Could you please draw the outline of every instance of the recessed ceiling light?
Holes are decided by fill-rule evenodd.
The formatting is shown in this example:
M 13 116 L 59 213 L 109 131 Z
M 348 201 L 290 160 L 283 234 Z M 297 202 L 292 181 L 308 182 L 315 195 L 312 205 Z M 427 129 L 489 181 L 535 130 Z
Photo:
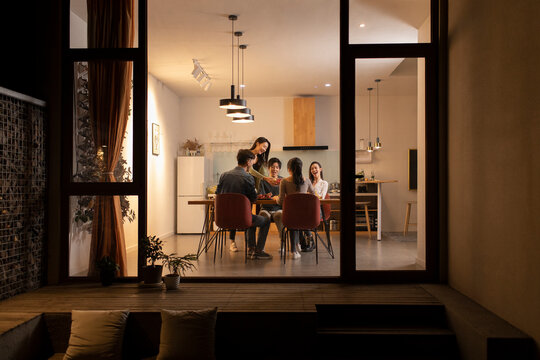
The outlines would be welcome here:
M 359 26 L 360 28 L 364 28 L 366 25 L 363 23 L 362 22 Z
M 240 88 L 244 88 L 247 86 L 244 84 L 240 84 Z
M 323 86 L 328 87 L 332 86 L 331 85 L 330 83 L 327 83 Z

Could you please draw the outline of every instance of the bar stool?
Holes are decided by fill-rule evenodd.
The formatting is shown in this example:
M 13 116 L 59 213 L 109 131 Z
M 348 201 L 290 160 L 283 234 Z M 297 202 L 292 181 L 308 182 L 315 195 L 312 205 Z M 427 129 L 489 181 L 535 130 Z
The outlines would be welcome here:
M 358 202 L 354 203 L 358 206 L 364 207 L 362 208 L 364 209 L 365 221 L 367 222 L 363 223 L 358 223 L 355 225 L 363 226 L 367 226 L 368 232 L 368 237 L 370 241 L 371 239 L 371 230 L 370 223 L 369 219 L 368 206 L 370 203 L 371 202 Z
M 413 204 L 416 205 L 417 203 L 417 201 L 407 201 L 406 214 L 405 219 L 405 223 L 404 228 L 403 235 L 406 236 L 408 232 L 408 226 L 411 225 L 418 225 L 415 223 L 410 223 L 410 217 L 411 209 Z

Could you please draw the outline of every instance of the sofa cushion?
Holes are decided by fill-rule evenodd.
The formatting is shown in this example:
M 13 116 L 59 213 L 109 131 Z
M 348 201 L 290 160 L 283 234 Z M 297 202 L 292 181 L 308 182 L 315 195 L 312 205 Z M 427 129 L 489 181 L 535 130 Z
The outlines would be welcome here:
M 71 332 L 64 360 L 95 359 L 122 359 L 122 344 L 126 321 L 128 317 L 129 310 L 105 311 L 91 311 L 73 310 L 72 315 Z
M 181 311 L 161 310 L 162 321 L 159 352 L 157 360 L 180 359 L 188 359 L 211 360 L 215 359 L 215 328 L 217 313 L 217 308 L 194 311 Z

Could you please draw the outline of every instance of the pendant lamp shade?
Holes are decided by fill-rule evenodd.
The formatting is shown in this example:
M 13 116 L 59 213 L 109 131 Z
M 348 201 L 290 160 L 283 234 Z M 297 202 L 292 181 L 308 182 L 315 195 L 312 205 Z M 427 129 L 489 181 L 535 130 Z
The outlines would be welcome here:
M 235 123 L 253 123 L 254 121 L 254 116 L 252 115 L 249 116 L 244 118 L 239 118 L 237 117 L 233 118 L 232 122 Z
M 236 118 L 249 118 L 247 117 L 251 116 L 251 111 L 249 108 L 246 108 L 242 109 L 231 109 L 227 110 L 227 114 L 226 115 L 227 117 Z

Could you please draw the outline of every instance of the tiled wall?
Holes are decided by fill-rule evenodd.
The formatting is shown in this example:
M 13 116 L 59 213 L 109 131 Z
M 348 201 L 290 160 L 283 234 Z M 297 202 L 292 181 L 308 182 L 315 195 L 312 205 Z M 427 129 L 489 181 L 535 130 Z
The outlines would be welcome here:
M 46 178 L 45 133 L 44 108 L 0 93 L 0 260 L 0 299 L 4 299 L 23 292 L 40 287 L 42 280 L 42 269 L 45 244 L 45 210 Z

